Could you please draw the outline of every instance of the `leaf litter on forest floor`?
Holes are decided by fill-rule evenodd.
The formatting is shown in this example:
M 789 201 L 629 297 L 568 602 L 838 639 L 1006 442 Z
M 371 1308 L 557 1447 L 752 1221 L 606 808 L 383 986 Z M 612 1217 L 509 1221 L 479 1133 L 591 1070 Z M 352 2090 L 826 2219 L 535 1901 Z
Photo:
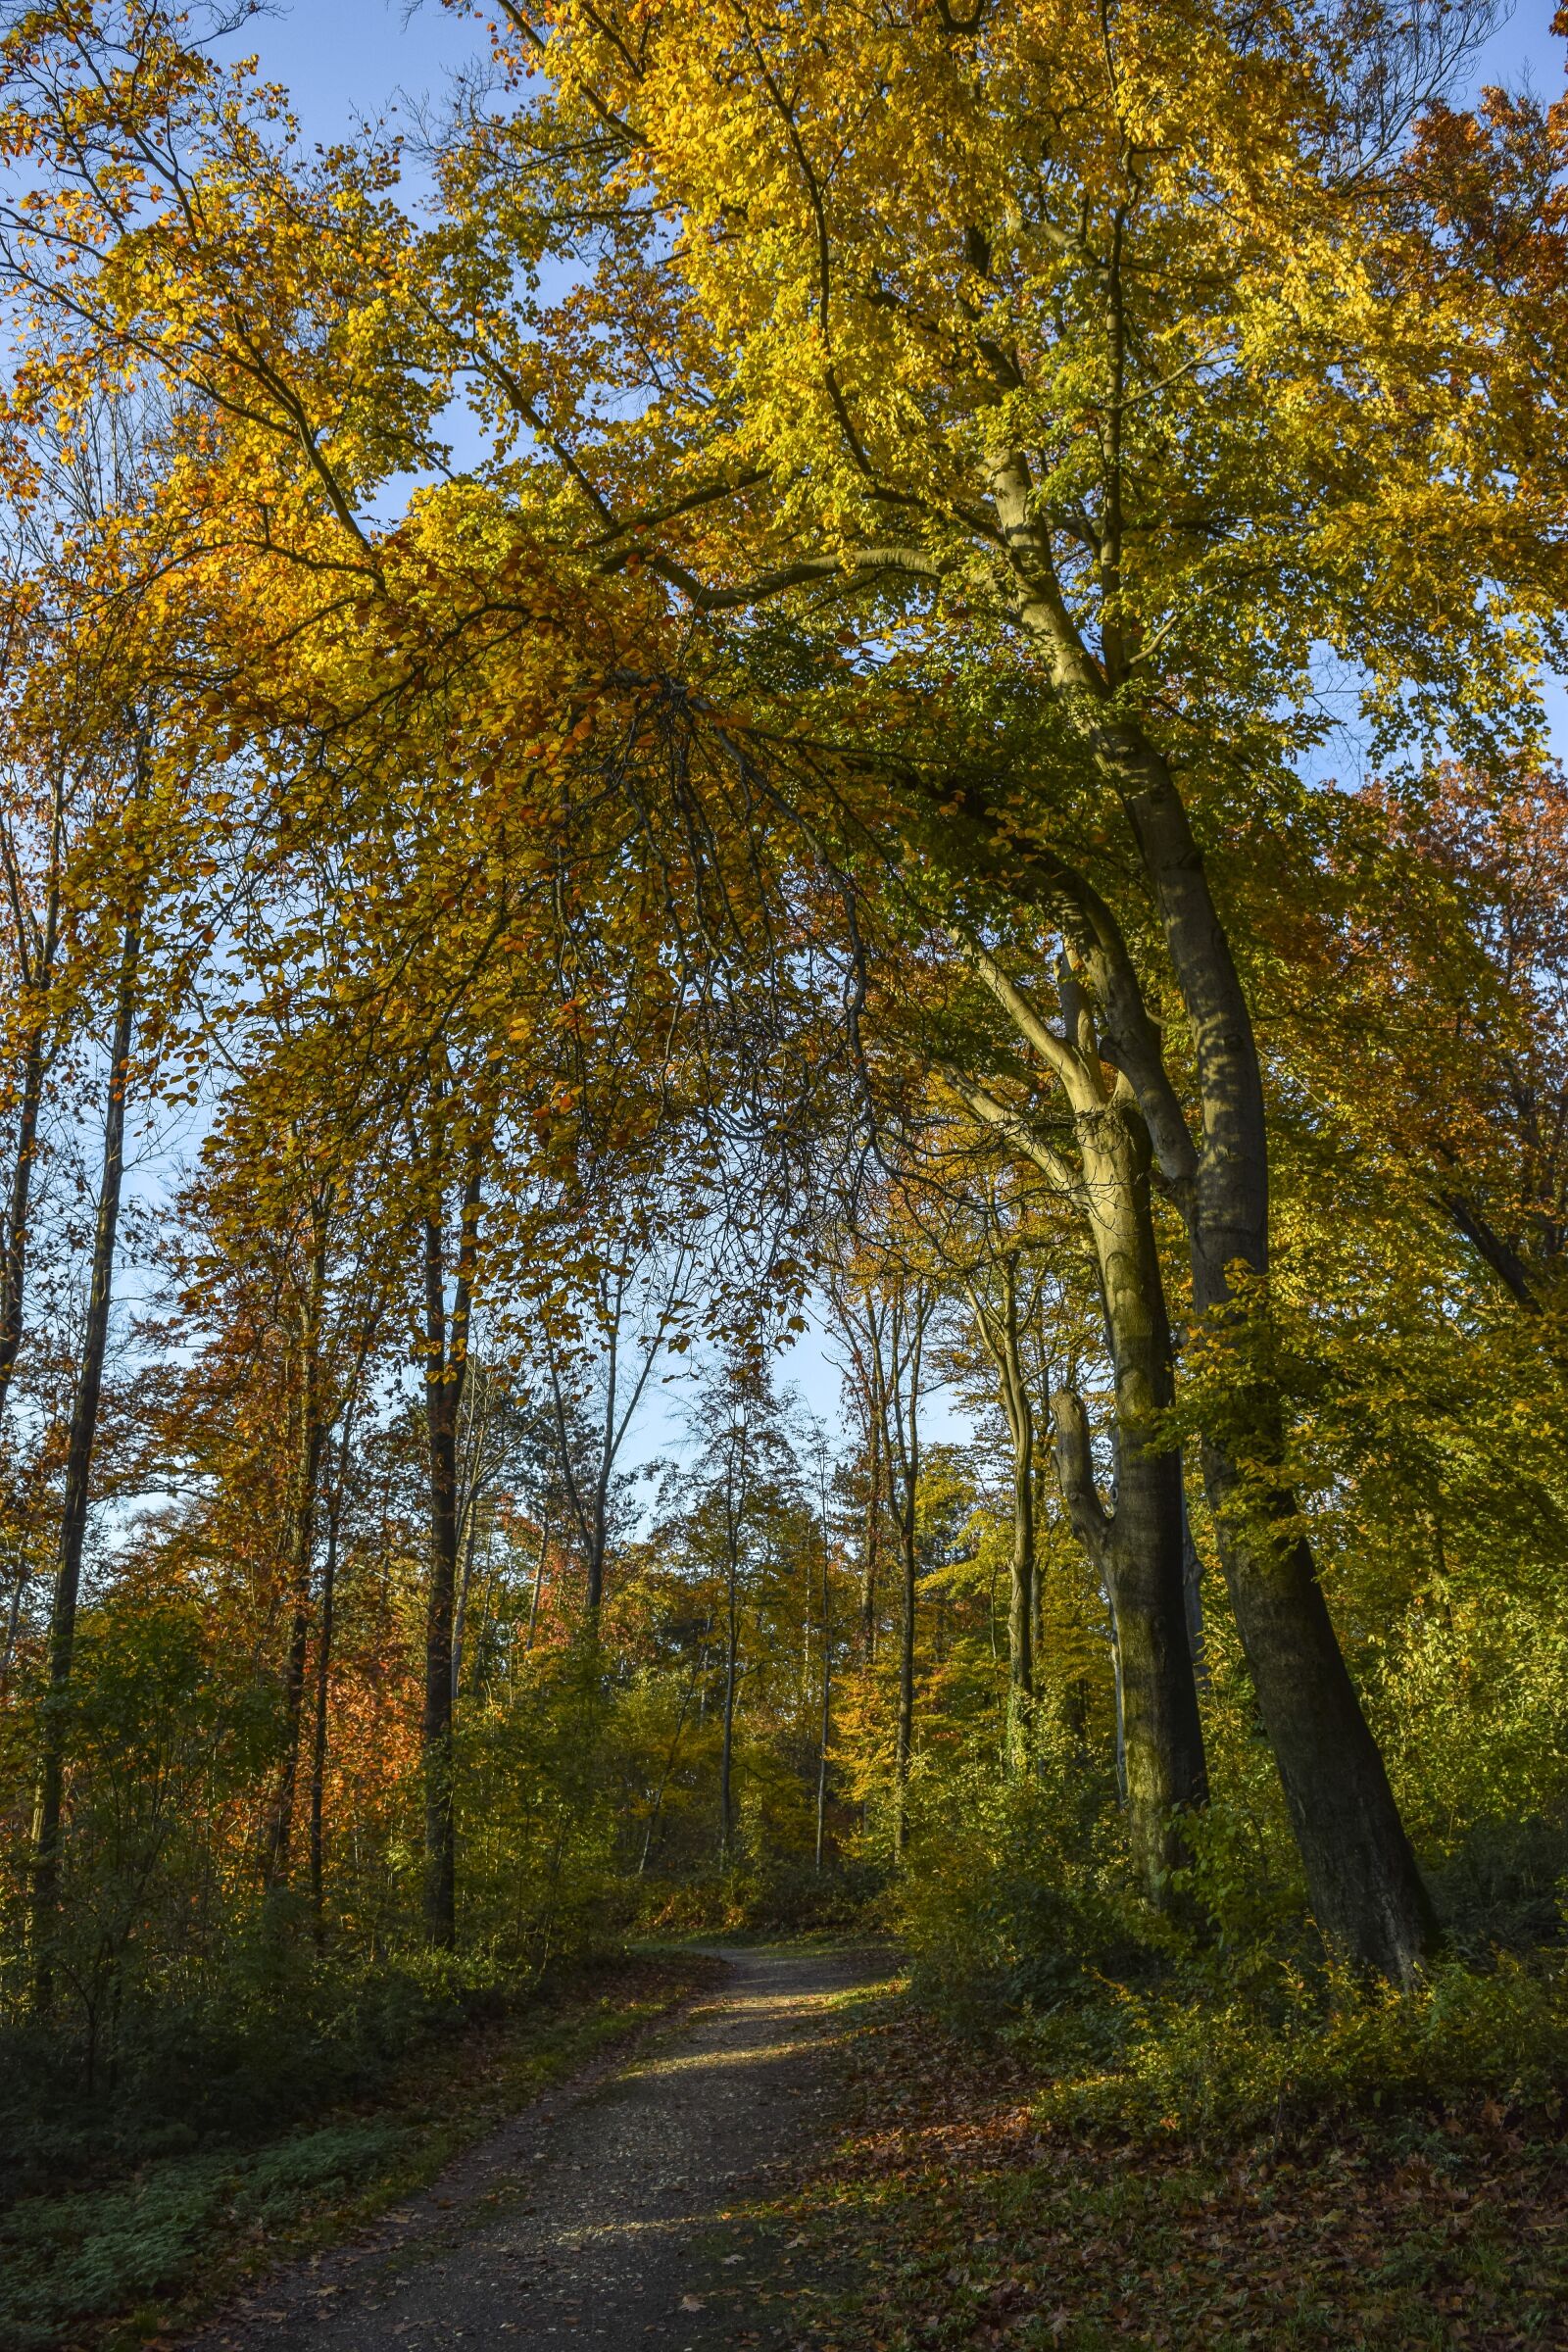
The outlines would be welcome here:
M 1378 2352 L 1459 2346 L 1494 2352 L 1548 2342 L 1568 2303 L 1568 2231 L 1562 2140 L 1534 2118 L 1528 2131 L 1490 2099 L 1446 2117 L 1406 2117 L 1306 2133 L 1294 2142 L 1260 2131 L 1215 2145 L 1186 2133 L 1170 2118 L 1156 2131 L 1068 2125 L 1045 2113 L 1015 2057 L 956 2042 L 911 2009 L 861 2039 L 851 2132 L 802 2193 L 811 2242 L 856 2283 L 809 2326 L 813 2352 L 916 2352 L 916 2347 L 1062 2347 L 1078 2352 L 1133 2343 L 1166 2352 L 1265 2352 L 1329 2343 Z

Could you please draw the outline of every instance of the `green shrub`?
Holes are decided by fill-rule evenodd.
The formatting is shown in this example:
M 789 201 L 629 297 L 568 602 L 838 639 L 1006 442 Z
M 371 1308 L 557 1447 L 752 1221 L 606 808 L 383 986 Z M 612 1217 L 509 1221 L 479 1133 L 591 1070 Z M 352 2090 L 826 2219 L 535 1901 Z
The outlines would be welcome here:
M 1083 1774 L 1072 1780 L 1047 1755 L 1038 1769 L 1009 1782 L 989 1761 L 956 1768 L 920 1788 L 907 1867 L 895 1888 L 895 1925 L 909 1948 L 915 1995 L 963 2028 L 999 2027 L 1017 2013 L 1051 2007 L 1083 1990 L 1098 1971 L 1140 1973 L 1168 1938 L 1128 1890 L 1118 1817 Z
M 1488 2100 L 1527 2121 L 1558 2123 L 1568 2088 L 1568 1968 L 1558 1959 L 1528 1964 L 1508 1956 L 1488 1972 L 1449 1961 L 1412 1992 L 1278 1967 L 1265 1993 L 1260 1971 L 1230 1995 L 1190 1967 L 1153 1992 L 1106 1983 L 1078 2010 L 1021 2022 L 1010 2037 L 1043 2077 L 1042 2113 L 1054 2122 L 1164 2132 L 1220 2144 L 1268 2132 L 1299 2137 L 1324 2128 L 1396 2127 L 1419 2139 L 1437 2119 Z

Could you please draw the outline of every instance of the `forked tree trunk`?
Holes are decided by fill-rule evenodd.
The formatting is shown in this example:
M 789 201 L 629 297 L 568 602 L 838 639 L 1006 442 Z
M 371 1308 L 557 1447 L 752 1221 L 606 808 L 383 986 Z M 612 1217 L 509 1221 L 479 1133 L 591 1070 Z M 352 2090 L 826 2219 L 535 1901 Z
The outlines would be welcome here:
M 1166 1445 L 1158 1420 L 1174 1396 L 1170 1337 L 1149 1197 L 1150 1150 L 1142 1119 L 1130 1101 L 1120 1095 L 1076 1122 L 1083 1157 L 1084 1185 L 1111 1349 L 1115 1396 L 1116 1500 L 1110 1513 L 1101 1504 L 1094 1485 L 1087 1420 L 1080 1400 L 1067 1393 L 1054 1396 L 1058 1473 L 1070 1518 L 1103 1577 L 1113 1609 L 1125 1751 L 1129 1824 L 1134 1859 L 1152 1900 L 1170 1901 L 1170 1875 L 1186 1859 L 1181 1815 L 1207 1801 L 1206 1764 L 1186 1618 L 1184 1519 L 1180 1455 Z
M 1226 1432 L 1207 1436 L 1200 1458 L 1223 1567 L 1260 1711 L 1277 1763 L 1318 1925 L 1329 1941 L 1395 1983 L 1408 1984 L 1437 1944 L 1436 1921 L 1377 1746 L 1341 1650 L 1284 1468 L 1284 1413 L 1277 1384 L 1249 1368 L 1229 1405 Z M 1184 1186 L 1197 1315 L 1208 1325 L 1201 1344 L 1224 1348 L 1226 1313 L 1235 1311 L 1234 1270 L 1261 1282 L 1269 1266 L 1269 1178 L 1264 1095 L 1250 1012 L 1184 806 L 1162 760 L 1142 745 L 1136 773 L 1129 775 L 1125 801 L 1144 862 L 1157 896 L 1167 946 L 1198 1051 L 1203 1144 Z
M 1037 858 L 1037 879 L 1083 910 L 1100 994 L 1106 1055 L 1134 1086 L 1163 1173 L 1184 1209 L 1202 1345 L 1226 1349 L 1226 1315 L 1237 1305 L 1233 1270 L 1261 1285 L 1269 1265 L 1269 1174 L 1263 1080 L 1250 1009 L 1180 790 L 1165 755 L 1129 704 L 1128 647 L 1120 626 L 1092 654 L 1071 613 L 1026 454 L 1003 440 L 988 458 L 987 476 L 1016 585 L 1014 618 L 1049 660 L 1055 700 L 1122 808 L 1155 900 L 1197 1063 L 1200 1136 L 1195 1145 L 1115 919 L 1079 879 Z M 1380 1755 L 1345 1662 L 1284 1471 L 1285 1413 L 1279 1386 L 1250 1350 L 1227 1410 L 1227 1429 L 1205 1441 L 1201 1463 L 1233 1608 L 1303 1862 L 1311 1905 L 1323 1936 L 1360 1965 L 1404 1984 L 1437 1945 L 1436 1921 Z
M 1074 1172 L 1028 1119 L 1011 1113 L 982 1085 L 956 1078 L 973 1111 L 1028 1155 L 1085 1216 L 1092 1241 L 1114 1381 L 1117 1500 L 1107 1513 L 1095 1489 L 1086 1415 L 1076 1396 L 1054 1397 L 1056 1465 L 1070 1519 L 1105 1586 L 1114 1618 L 1119 1738 L 1134 1860 L 1152 1901 L 1169 1903 L 1172 1872 L 1186 1859 L 1181 1815 L 1207 1801 L 1206 1766 L 1186 1620 L 1184 1517 L 1180 1456 L 1166 1446 L 1160 1420 L 1174 1395 L 1171 1340 L 1150 1193 L 1152 1150 L 1144 1119 L 1124 1077 L 1110 1084 L 1091 1006 L 1071 970 L 1060 975 L 1060 1028 L 1048 1024 L 1037 1003 L 983 951 L 970 949 L 969 961 L 1025 1039 L 1056 1076 L 1071 1109 L 1079 1165 Z

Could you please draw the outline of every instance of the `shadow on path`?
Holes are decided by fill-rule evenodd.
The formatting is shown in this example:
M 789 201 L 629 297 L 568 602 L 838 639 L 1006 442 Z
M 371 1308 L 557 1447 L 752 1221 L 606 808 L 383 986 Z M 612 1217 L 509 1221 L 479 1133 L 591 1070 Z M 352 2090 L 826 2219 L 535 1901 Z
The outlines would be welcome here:
M 777 2278 L 780 2230 L 756 2210 L 826 2130 L 840 2082 L 842 2045 L 891 1970 L 885 1951 L 725 1948 L 725 1980 L 652 2040 L 540 2098 L 354 2243 L 280 2275 L 187 2342 L 187 2352 L 381 2352 L 561 2346 L 569 2338 L 620 2347 L 790 2346 L 804 2325 Z

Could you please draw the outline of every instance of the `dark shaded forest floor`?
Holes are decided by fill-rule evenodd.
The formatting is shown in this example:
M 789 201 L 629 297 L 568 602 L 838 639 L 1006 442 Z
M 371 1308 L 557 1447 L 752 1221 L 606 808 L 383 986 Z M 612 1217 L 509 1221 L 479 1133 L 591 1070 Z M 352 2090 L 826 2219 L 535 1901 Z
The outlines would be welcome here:
M 244 2137 L 212 2132 L 182 2153 L 124 2164 L 107 2143 L 100 2156 L 79 2154 L 55 2182 L 31 2183 L 9 2203 L 0 2167 L 0 2352 L 152 2352 L 176 2342 L 218 2298 L 314 2256 L 436 2179 L 460 2152 L 522 2111 L 551 2083 L 590 2080 L 628 2045 L 701 1993 L 720 1973 L 716 1961 L 684 1952 L 641 1955 L 582 1972 L 509 2012 L 426 2035 L 368 2093 Z
M 27 2344 L 179 2347 L 185 2352 L 523 2351 L 572 2340 L 694 2352 L 1037 2352 L 1137 2346 L 1179 2352 L 1464 2347 L 1483 2352 L 1568 2345 L 1568 2160 L 1551 2122 L 1481 2099 L 1325 2127 L 1193 2132 L 1164 2121 L 1073 2120 L 1069 2082 L 1044 2084 L 1019 2054 L 952 2037 L 898 1997 L 885 1948 L 790 1944 L 639 1961 L 524 2020 L 424 2055 L 393 2097 L 238 2159 L 205 2236 L 193 2235 L 159 2297 L 112 2322 L 27 2336 Z M 146 2175 L 124 2192 L 117 2227 L 132 2246 L 160 2228 L 170 2185 Z M 360 2134 L 367 2171 L 310 2186 L 311 2166 Z M 229 2302 L 193 2334 L 194 2316 L 227 2280 Z

